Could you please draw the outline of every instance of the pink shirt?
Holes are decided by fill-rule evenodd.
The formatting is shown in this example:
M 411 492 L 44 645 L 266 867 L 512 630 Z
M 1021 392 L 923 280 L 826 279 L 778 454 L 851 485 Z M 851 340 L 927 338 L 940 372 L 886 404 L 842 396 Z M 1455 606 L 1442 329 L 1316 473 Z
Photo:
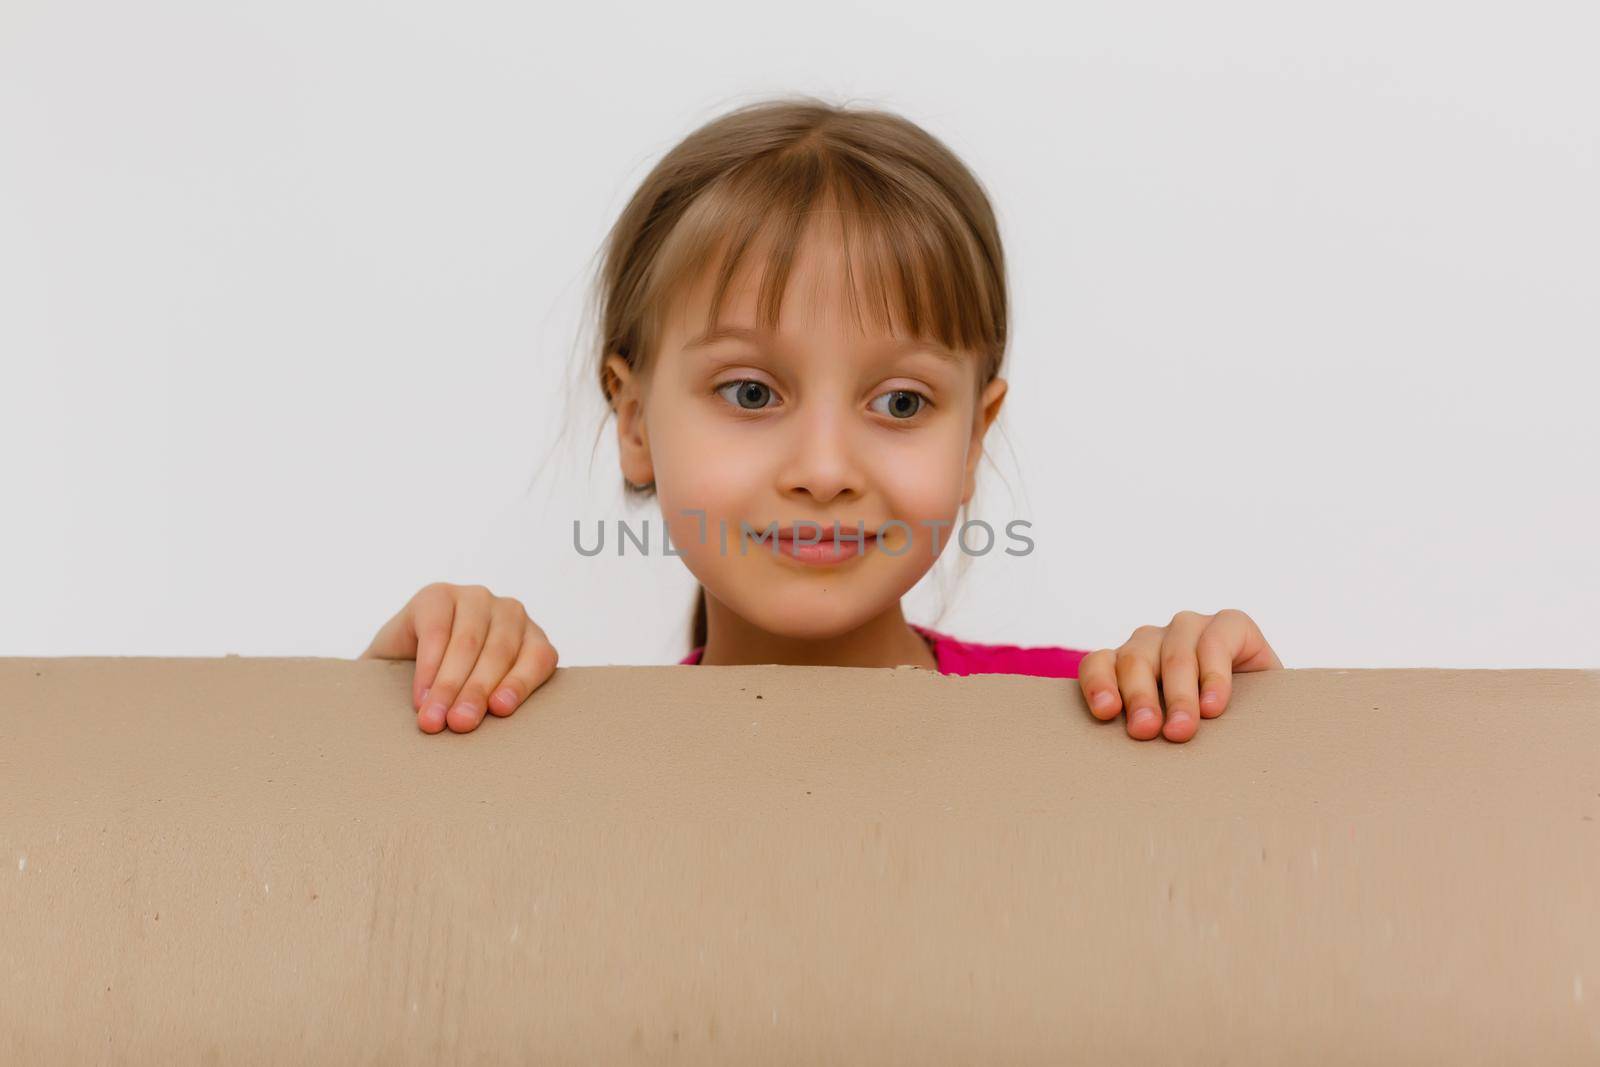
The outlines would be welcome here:
M 1080 662 L 1088 652 L 1055 646 L 1023 646 L 969 642 L 911 623 L 910 627 L 928 641 L 936 655 L 939 673 L 949 675 L 1008 674 L 1077 679 Z M 703 646 L 694 648 L 679 665 L 697 665 L 703 652 Z

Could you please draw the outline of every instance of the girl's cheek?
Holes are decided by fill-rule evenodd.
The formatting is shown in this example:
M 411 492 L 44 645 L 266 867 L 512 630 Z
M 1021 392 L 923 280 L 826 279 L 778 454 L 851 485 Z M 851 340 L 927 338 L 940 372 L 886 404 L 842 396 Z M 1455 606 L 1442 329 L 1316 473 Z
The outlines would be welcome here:
M 725 478 L 719 478 L 715 466 L 683 473 L 680 478 L 668 473 L 669 480 L 658 479 L 658 499 L 675 551 L 681 554 L 685 562 L 692 564 L 723 554 L 736 554 L 741 521 L 754 521 L 740 504 L 742 496 L 737 486 Z

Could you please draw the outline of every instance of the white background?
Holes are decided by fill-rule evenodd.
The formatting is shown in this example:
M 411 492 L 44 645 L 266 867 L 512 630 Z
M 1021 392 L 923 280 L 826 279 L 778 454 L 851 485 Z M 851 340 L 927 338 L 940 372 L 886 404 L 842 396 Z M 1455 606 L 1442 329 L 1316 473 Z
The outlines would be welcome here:
M 991 191 L 1006 241 L 1014 304 L 1009 396 L 976 516 L 1033 521 L 1034 555 L 981 557 L 957 584 L 951 554 L 919 589 L 907 615 L 970 640 L 1104 647 L 1180 609 L 1242 608 L 1256 618 L 1288 666 L 1600 666 L 1597 405 L 1600 286 L 1600 31 L 1593 3 L 1447 3 L 745 4 L 221 3 L 6 0 L 0 11 L 0 549 L 0 654 L 352 655 L 428 580 L 479 582 L 525 601 L 570 664 L 673 662 L 684 653 L 693 581 L 676 558 L 583 559 L 571 547 L 571 521 L 647 517 L 622 507 L 611 425 L 590 459 L 602 412 L 582 347 L 586 289 L 605 232 L 646 170 L 682 135 L 729 107 L 790 90 L 898 110 L 952 146 Z

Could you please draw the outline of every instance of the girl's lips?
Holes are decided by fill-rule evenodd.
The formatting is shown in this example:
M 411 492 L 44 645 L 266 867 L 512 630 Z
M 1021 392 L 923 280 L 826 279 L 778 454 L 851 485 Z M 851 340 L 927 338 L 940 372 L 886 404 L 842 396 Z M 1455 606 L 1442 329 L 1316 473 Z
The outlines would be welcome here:
M 854 531 L 846 531 L 851 535 L 835 541 L 830 537 L 809 545 L 790 536 L 776 537 L 772 543 L 779 554 L 803 564 L 826 566 L 838 564 L 862 555 L 875 544 L 876 538 L 872 532 L 859 539 L 853 537 Z

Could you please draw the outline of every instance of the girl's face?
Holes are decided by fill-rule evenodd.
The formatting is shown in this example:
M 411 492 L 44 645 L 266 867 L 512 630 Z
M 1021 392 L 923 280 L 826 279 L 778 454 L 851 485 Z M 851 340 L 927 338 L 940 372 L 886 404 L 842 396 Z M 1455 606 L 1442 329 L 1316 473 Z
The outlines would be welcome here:
M 617 409 L 623 474 L 636 485 L 654 482 L 673 547 L 706 590 L 746 621 L 774 635 L 814 639 L 843 635 L 897 606 L 953 538 L 960 506 L 971 499 L 984 434 L 999 410 L 1007 384 L 996 378 L 978 395 L 975 353 L 947 353 L 897 334 L 863 334 L 853 317 L 843 281 L 843 251 L 833 227 L 814 227 L 796 254 L 776 334 L 758 333 L 756 306 L 760 249 L 753 250 L 727 295 L 716 337 L 703 337 L 713 278 L 703 278 L 665 323 L 655 363 L 643 381 L 616 355 L 607 361 L 623 385 Z M 865 530 L 864 551 L 827 566 L 802 562 L 766 543 L 741 536 L 741 525 L 813 539 L 837 521 L 842 535 Z

